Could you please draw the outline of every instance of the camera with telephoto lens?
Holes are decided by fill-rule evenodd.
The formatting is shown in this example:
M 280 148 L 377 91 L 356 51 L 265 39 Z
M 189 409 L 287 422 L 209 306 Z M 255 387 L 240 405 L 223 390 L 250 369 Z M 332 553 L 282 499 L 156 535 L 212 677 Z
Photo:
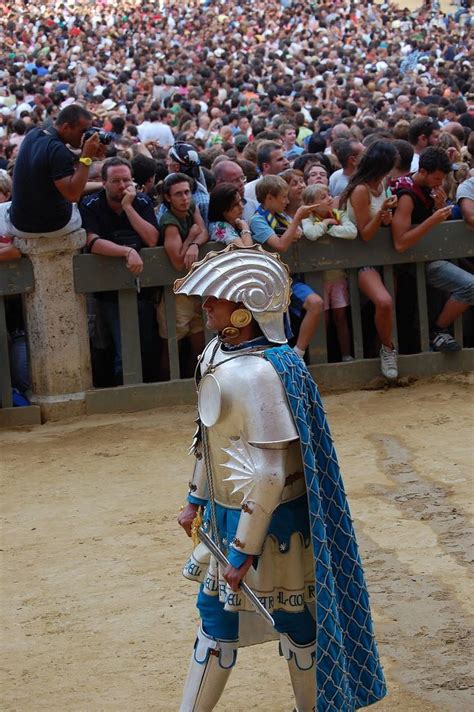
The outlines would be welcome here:
M 107 145 L 111 143 L 113 139 L 113 135 L 109 132 L 106 131 L 101 128 L 97 127 L 90 127 L 83 134 L 84 138 L 84 142 L 96 133 L 98 134 L 99 140 L 101 144 Z

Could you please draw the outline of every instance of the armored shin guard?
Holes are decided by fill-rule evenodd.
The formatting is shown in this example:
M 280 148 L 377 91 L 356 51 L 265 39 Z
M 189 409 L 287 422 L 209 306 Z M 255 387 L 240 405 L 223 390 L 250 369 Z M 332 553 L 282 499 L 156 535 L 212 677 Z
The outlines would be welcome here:
M 287 659 L 296 705 L 294 712 L 314 712 L 315 708 L 316 696 L 315 655 L 315 642 L 305 646 L 300 646 L 293 642 L 290 637 L 285 634 L 280 634 L 280 653 Z
M 196 639 L 180 708 L 180 712 L 211 712 L 221 696 L 237 656 L 237 642 L 227 642 L 218 640 L 209 636 L 200 628 Z

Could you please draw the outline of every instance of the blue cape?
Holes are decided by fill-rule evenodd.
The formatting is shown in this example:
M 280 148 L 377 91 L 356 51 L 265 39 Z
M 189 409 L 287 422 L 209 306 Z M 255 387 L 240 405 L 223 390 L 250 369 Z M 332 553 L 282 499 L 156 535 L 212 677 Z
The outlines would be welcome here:
M 284 387 L 300 438 L 309 506 L 310 524 L 315 563 L 317 712 L 351 712 L 374 703 L 384 697 L 387 691 L 374 636 L 368 594 L 354 530 L 335 450 L 318 390 L 303 361 L 288 346 L 266 350 L 263 355 L 273 365 Z

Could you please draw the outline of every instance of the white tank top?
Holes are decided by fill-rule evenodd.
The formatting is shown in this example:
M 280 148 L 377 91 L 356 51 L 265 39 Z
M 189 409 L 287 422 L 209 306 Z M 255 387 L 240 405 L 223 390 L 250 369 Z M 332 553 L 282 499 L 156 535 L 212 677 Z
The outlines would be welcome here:
M 370 201 L 369 210 L 370 217 L 373 218 L 377 212 L 381 209 L 385 200 L 387 196 L 386 195 L 383 186 L 380 195 L 374 195 L 372 191 L 368 188 L 369 197 Z M 356 224 L 355 214 L 349 197 L 346 208 L 347 215 L 354 224 Z

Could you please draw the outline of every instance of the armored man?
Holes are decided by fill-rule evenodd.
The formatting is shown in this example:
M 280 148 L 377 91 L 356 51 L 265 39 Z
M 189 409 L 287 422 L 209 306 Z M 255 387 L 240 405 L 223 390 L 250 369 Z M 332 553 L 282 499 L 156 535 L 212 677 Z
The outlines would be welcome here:
M 242 249 L 230 247 L 195 264 L 187 276 L 175 283 L 174 293 L 201 296 L 209 329 L 218 333 L 203 352 L 198 369 L 198 428 L 193 445 L 195 463 L 187 503 L 178 517 L 181 527 L 200 538 L 183 573 L 200 584 L 197 603 L 201 619 L 180 708 L 181 712 L 208 712 L 216 706 L 237 658 L 238 647 L 276 638 L 288 663 L 297 712 L 351 712 L 374 703 L 387 694 L 373 632 L 368 596 L 352 523 L 332 439 L 316 385 L 303 362 L 287 344 L 285 325 L 290 293 L 289 271 L 277 256 L 257 247 Z

